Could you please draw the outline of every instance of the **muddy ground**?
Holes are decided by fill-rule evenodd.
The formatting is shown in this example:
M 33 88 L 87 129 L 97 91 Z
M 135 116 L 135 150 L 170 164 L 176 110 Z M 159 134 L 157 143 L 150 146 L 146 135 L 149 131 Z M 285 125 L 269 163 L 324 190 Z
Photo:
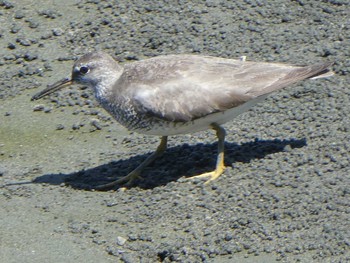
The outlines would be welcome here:
M 350 35 L 349 2 L 344 0 L 312 1 L 177 1 L 74 1 L 48 1 L 10 0 L 0 2 L 0 214 L 0 262 L 284 262 L 350 262 L 350 256 L 350 141 L 350 76 Z M 235 58 L 246 55 L 249 60 L 308 64 L 334 60 L 335 76 L 329 79 L 306 81 L 274 94 L 261 104 L 225 125 L 227 132 L 225 164 L 228 168 L 219 179 L 209 185 L 197 180 L 187 181 L 187 177 L 214 169 L 216 154 L 216 140 L 213 131 L 171 137 L 167 153 L 144 171 L 143 178 L 128 189 L 121 188 L 103 192 L 93 191 L 94 186 L 127 174 L 156 148 L 160 138 L 129 133 L 98 106 L 89 88 L 73 86 L 40 101 L 30 102 L 31 96 L 46 86 L 68 75 L 76 58 L 92 50 L 102 50 L 112 55 L 122 64 L 163 54 L 190 53 Z

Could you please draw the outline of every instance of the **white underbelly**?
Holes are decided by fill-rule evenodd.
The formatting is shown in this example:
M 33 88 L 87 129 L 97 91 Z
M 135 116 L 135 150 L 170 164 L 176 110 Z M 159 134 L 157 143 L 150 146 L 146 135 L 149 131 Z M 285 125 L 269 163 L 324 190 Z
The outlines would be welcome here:
M 149 130 L 135 131 L 144 134 L 162 136 L 168 136 L 172 135 L 192 133 L 204 130 L 211 128 L 211 124 L 215 123 L 219 125 L 223 124 L 233 119 L 242 113 L 248 110 L 255 105 L 265 99 L 268 95 L 265 95 L 249 101 L 237 107 L 229 109 L 223 112 L 219 112 L 208 115 L 202 118 L 197 119 L 193 121 L 187 122 L 177 122 L 179 123 L 166 122 L 160 126 L 156 125 Z

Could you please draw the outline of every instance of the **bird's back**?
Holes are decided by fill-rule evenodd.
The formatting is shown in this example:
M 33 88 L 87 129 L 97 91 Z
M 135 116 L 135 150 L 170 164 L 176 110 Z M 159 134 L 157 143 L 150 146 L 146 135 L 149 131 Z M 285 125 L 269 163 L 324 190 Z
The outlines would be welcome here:
M 121 97 L 128 98 L 130 105 L 138 112 L 148 117 L 157 118 L 164 121 L 179 122 L 186 122 L 195 120 L 214 113 L 225 111 L 243 104 L 249 101 L 304 79 L 313 77 L 329 72 L 330 63 L 321 64 L 312 66 L 300 67 L 274 63 L 263 63 L 203 56 L 189 55 L 173 55 L 171 56 L 162 56 L 125 65 L 123 73 L 113 88 L 114 94 L 110 97 L 117 100 Z

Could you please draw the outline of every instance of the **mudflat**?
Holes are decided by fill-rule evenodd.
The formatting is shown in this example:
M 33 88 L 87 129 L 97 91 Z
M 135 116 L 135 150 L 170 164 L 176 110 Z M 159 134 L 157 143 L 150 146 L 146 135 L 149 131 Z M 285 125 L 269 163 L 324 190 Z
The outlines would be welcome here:
M 0 1 L 0 54 L 0 257 L 2 262 L 283 262 L 350 262 L 350 168 L 349 71 L 350 43 L 349 1 L 198 1 L 171 3 L 152 1 L 20 1 Z M 226 171 L 219 179 L 207 185 L 200 180 L 188 181 L 187 177 L 212 170 L 215 166 L 217 144 L 215 134 L 210 130 L 193 134 L 169 137 L 169 150 L 142 173 L 143 178 L 127 189 L 121 188 L 103 192 L 90 190 L 96 185 L 110 181 L 127 174 L 155 150 L 160 138 L 130 133 L 112 119 L 96 102 L 91 91 L 85 87 L 72 86 L 40 101 L 30 102 L 31 96 L 46 86 L 69 74 L 75 59 L 95 49 L 107 52 L 122 63 L 168 54 L 202 54 L 230 58 L 245 56 L 252 61 L 282 62 L 299 65 L 333 61 L 336 75 L 328 79 L 309 80 L 282 90 L 226 125 Z

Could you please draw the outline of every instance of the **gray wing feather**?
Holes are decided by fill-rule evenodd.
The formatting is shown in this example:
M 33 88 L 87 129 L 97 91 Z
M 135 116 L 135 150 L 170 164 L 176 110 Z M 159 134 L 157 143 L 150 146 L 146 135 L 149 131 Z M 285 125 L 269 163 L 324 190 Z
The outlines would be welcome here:
M 121 93 L 127 93 L 134 107 L 141 110 L 150 116 L 170 121 L 189 121 L 217 112 L 223 111 L 240 105 L 250 100 L 286 86 L 300 80 L 317 75 L 316 70 L 320 71 L 320 65 L 317 69 L 310 67 L 297 67 L 272 63 L 261 63 L 211 57 L 174 55 L 145 60 L 126 65 L 117 85 L 122 88 Z

